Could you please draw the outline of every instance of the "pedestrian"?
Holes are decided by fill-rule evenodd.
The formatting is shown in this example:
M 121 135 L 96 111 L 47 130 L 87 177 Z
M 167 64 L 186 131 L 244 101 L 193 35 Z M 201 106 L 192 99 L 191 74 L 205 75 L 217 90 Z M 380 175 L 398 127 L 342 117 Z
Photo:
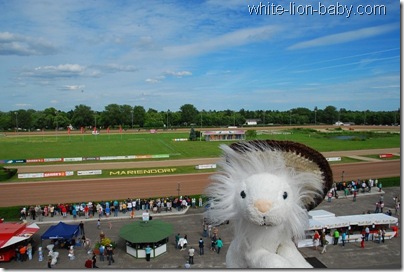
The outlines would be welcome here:
M 345 246 L 346 236 L 346 232 L 342 232 L 341 237 L 342 242 L 342 246 Z
M 97 221 L 97 229 L 100 229 L 101 227 L 101 223 L 99 218 Z
M 82 220 L 79 224 L 79 227 L 80 235 L 85 235 L 84 228 L 84 224 Z
M 28 243 L 27 248 L 27 250 L 28 260 L 32 260 L 32 247 L 31 243 Z
M 330 190 L 327 195 L 328 197 L 328 202 L 331 202 L 332 196 L 332 191 Z
M 320 235 L 318 231 L 316 230 L 313 237 L 313 242 L 314 250 L 317 250 L 320 243 Z
M 112 244 L 109 244 L 109 246 L 108 244 L 106 248 L 108 263 L 109 261 L 108 265 L 111 265 L 111 261 L 113 263 L 115 262 L 113 256 L 114 255 L 113 252 Z
M 100 261 L 104 261 L 105 247 L 103 244 L 100 244 L 99 251 L 100 257 Z
M 186 268 L 190 268 L 191 266 L 189 263 L 189 261 L 187 261 L 184 266 Z
M 356 202 L 357 191 L 355 189 L 353 192 L 353 202 Z
M 379 244 L 381 244 L 382 238 L 382 232 L 381 228 L 379 228 L 378 233 L 378 238 Z
M 380 211 L 380 202 L 376 202 L 375 205 L 376 205 L 375 210 L 374 214 L 375 213 L 379 213 Z
M 96 255 L 97 254 L 93 253 L 92 260 L 92 268 L 98 268 L 96 265 Z
M 382 241 L 384 244 L 385 240 L 385 236 L 386 232 L 384 227 L 382 230 Z
M 222 247 L 223 247 L 223 243 L 220 237 L 219 237 L 217 241 L 216 240 L 217 253 L 219 254 Z
M 364 248 L 365 246 L 364 247 L 365 244 L 365 236 L 366 235 L 362 234 L 361 239 L 361 246 L 359 247 Z
M 334 235 L 334 245 L 337 245 L 339 241 L 340 234 L 337 228 L 334 232 L 333 237 Z
M 145 249 L 146 257 L 146 261 L 148 262 L 150 261 L 151 251 L 151 247 L 149 245 L 148 243 Z
M 211 239 L 211 246 L 210 250 L 212 251 L 216 251 L 216 238 L 214 235 Z
M 194 257 L 195 249 L 191 246 L 188 251 L 189 261 L 190 264 L 194 264 Z
M 382 200 L 380 203 L 380 212 L 383 213 L 384 203 Z
M 326 240 L 325 232 L 322 233 L 325 235 L 322 235 L 322 239 L 323 249 L 321 252 L 321 254 L 322 254 L 326 252 L 326 248 L 329 243 L 327 239 Z
M 368 241 L 370 232 L 370 230 L 368 226 L 366 226 L 365 231 L 365 240 Z
M 204 255 L 204 242 L 202 238 L 201 237 L 198 243 L 199 243 L 199 253 L 200 255 Z
M 204 217 L 202 225 L 203 227 L 203 237 L 207 237 L 208 235 L 208 225 L 206 221 L 206 217 L 205 219 Z
M 178 234 L 175 236 L 175 248 L 178 249 L 179 247 L 179 241 L 181 237 L 180 238 L 180 233 L 176 233 Z

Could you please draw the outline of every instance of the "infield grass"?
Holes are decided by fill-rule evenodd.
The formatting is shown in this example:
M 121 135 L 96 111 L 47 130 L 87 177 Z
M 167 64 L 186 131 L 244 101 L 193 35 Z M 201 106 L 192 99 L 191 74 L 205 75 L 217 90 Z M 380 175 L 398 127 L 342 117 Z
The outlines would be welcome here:
M 220 155 L 219 145 L 232 143 L 228 141 L 173 141 L 176 139 L 189 137 L 189 133 L 136 133 L 88 135 L 69 135 L 64 134 L 54 135 L 36 135 L 9 137 L 0 137 L 0 160 L 17 159 L 75 157 L 118 156 L 129 155 L 144 155 L 169 154 L 171 159 L 202 158 L 216 157 Z M 284 130 L 281 134 L 266 134 L 258 135 L 256 139 L 288 140 L 302 143 L 321 152 L 334 151 L 400 147 L 400 134 L 386 133 L 343 132 L 344 135 L 360 135 L 352 140 L 341 140 L 335 139 L 336 133 L 322 133 L 307 129 Z

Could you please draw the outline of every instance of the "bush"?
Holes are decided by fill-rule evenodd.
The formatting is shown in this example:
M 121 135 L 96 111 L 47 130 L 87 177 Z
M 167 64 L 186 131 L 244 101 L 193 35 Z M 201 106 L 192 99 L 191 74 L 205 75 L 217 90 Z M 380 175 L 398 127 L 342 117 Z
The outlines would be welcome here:
M 17 173 L 17 169 L 10 169 L 2 167 L 0 167 L 0 181 L 4 181 L 7 180 L 11 178 Z

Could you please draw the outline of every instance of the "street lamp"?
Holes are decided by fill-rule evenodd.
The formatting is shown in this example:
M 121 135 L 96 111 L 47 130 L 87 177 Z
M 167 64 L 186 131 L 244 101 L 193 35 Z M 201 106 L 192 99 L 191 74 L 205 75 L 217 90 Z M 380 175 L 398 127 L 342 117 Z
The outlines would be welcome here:
M 18 131 L 18 120 L 17 115 L 18 117 L 18 112 L 13 112 L 15 113 L 16 123 L 16 134 Z
M 133 131 L 133 114 L 134 112 L 132 108 L 131 113 L 131 127 Z
M 169 120 L 169 114 L 170 110 L 168 108 L 167 113 L 167 130 L 169 126 L 169 122 L 168 124 Z

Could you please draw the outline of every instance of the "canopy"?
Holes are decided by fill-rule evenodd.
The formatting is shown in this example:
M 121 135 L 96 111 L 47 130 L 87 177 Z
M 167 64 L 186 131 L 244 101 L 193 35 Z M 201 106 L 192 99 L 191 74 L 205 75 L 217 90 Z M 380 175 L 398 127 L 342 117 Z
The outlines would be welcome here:
M 28 239 L 39 230 L 39 227 L 34 223 L 28 225 L 25 223 L 0 223 L 0 249 L 4 248 L 22 241 Z
M 41 237 L 42 240 L 49 239 L 70 239 L 77 235 L 79 230 L 79 225 L 71 225 L 61 222 L 60 222 L 56 225 L 50 226 L 48 229 Z
M 120 237 L 132 243 L 150 243 L 157 242 L 164 239 L 168 237 L 173 233 L 173 229 L 172 225 L 163 221 L 153 219 L 149 221 L 136 221 L 127 225 L 125 225 L 120 229 L 119 234 Z
M 383 213 L 363 214 L 358 215 L 336 216 L 332 216 L 332 214 L 327 215 L 326 211 L 319 210 L 317 214 L 309 214 L 312 218 L 309 219 L 309 230 L 312 230 L 326 228 L 330 229 L 335 228 L 346 227 L 351 225 L 355 225 L 362 226 L 374 224 L 394 224 L 398 222 L 398 219 L 392 216 Z M 323 216 L 315 216 L 321 214 Z

